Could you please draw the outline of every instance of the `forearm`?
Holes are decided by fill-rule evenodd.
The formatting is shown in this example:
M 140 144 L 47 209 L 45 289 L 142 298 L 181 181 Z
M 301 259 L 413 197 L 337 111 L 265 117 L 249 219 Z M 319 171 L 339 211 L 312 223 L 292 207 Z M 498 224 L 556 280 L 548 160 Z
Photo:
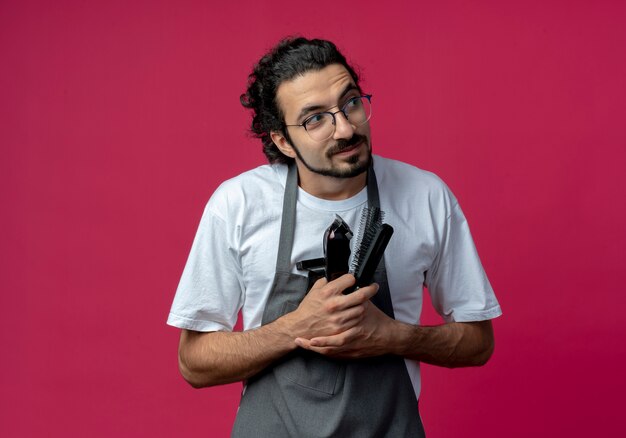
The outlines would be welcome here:
M 345 275 L 329 283 L 323 279 L 317 281 L 295 311 L 286 314 L 271 323 L 262 326 L 256 329 L 239 332 L 218 332 L 202 333 L 184 330 L 181 335 L 179 350 L 179 366 L 183 376 L 193 387 L 203 387 L 229 383 L 250 378 L 280 358 L 297 348 L 296 339 L 302 337 L 328 336 L 343 332 L 359 324 L 363 316 L 366 304 L 378 289 L 377 285 L 368 286 L 348 295 L 341 293 L 347 288 L 352 286 L 356 280 L 350 275 Z
M 204 333 L 182 330 L 179 351 L 179 367 L 182 375 L 191 385 L 197 388 L 235 382 L 250 378 L 292 350 L 296 348 L 293 338 L 289 336 L 281 321 L 278 320 L 270 324 L 251 330 L 240 332 L 216 332 Z
M 408 358 L 435 365 L 449 367 L 479 366 L 485 364 L 493 353 L 494 344 L 493 329 L 490 321 L 459 323 L 454 322 L 437 326 L 417 326 L 398 322 L 390 341 L 392 353 Z

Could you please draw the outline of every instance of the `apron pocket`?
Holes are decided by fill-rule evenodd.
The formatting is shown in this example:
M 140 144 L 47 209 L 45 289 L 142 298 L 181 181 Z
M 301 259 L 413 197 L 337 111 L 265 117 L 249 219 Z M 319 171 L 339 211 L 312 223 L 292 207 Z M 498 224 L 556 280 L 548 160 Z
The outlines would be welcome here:
M 316 353 L 307 350 L 299 349 L 291 355 L 284 361 L 276 365 L 273 370 L 274 374 L 279 381 L 283 379 L 302 387 L 329 395 L 333 395 L 339 391 L 342 386 L 340 378 L 345 374 L 345 365 Z
M 299 348 L 273 367 L 273 372 L 278 380 L 284 379 L 299 386 L 330 395 L 334 395 L 343 385 L 341 384 L 345 373 L 345 365 L 342 361 L 326 357 L 317 353 L 307 350 Z M 283 314 L 288 313 L 294 310 L 298 307 L 298 303 L 285 302 Z

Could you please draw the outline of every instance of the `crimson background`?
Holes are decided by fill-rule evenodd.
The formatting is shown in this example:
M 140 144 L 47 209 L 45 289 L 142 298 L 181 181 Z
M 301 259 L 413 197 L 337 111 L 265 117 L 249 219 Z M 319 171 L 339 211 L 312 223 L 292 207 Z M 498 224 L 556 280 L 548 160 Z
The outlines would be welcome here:
M 0 5 L 0 77 L 1 311 L 0 420 L 1 436 L 227 436 L 238 404 L 239 384 L 196 391 L 178 376 L 176 357 L 178 332 L 164 323 L 206 199 L 222 180 L 264 162 L 259 143 L 244 134 L 250 118 L 237 102 L 253 62 L 282 36 L 293 33 L 331 38 L 360 66 L 365 90 L 374 94 L 373 138 L 376 152 L 437 172 L 454 189 L 468 218 L 483 261 L 506 315 L 495 321 L 497 345 L 493 359 L 485 368 L 449 370 L 425 366 L 421 407 L 429 437 L 604 436 L 624 429 L 624 293 L 625 195 L 626 3 L 620 1 L 336 2 L 246 1 L 2 1 Z M 432 311 L 427 311 L 425 321 L 437 322 Z

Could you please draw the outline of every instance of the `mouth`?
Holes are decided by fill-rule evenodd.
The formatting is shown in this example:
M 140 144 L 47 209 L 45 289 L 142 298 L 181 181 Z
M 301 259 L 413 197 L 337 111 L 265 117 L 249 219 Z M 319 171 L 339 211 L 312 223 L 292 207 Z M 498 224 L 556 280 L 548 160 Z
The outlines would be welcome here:
M 352 145 L 347 146 L 336 152 L 332 153 L 332 156 L 347 156 L 351 155 L 356 151 L 363 145 L 363 141 L 360 141 Z

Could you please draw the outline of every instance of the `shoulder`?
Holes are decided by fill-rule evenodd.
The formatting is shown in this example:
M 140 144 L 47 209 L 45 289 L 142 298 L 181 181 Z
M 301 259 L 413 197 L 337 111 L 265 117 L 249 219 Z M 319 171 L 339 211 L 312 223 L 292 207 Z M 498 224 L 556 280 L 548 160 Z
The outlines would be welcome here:
M 213 197 L 220 197 L 242 193 L 252 193 L 266 190 L 268 189 L 283 188 L 286 180 L 287 166 L 283 165 L 268 165 L 270 164 L 257 167 L 240 174 L 223 182 L 214 193 Z
M 442 179 L 434 173 L 400 161 L 386 158 L 379 156 L 374 156 L 374 166 L 380 191 L 392 199 L 401 199 L 422 200 L 430 204 L 442 202 L 448 205 L 448 208 L 458 203 L 452 192 Z
M 207 206 L 209 212 L 219 217 L 231 217 L 244 210 L 259 210 L 259 207 L 271 205 L 277 200 L 282 199 L 287 175 L 287 166 L 278 164 L 273 166 L 268 164 L 257 167 L 225 181 L 217 188 L 209 200 Z

